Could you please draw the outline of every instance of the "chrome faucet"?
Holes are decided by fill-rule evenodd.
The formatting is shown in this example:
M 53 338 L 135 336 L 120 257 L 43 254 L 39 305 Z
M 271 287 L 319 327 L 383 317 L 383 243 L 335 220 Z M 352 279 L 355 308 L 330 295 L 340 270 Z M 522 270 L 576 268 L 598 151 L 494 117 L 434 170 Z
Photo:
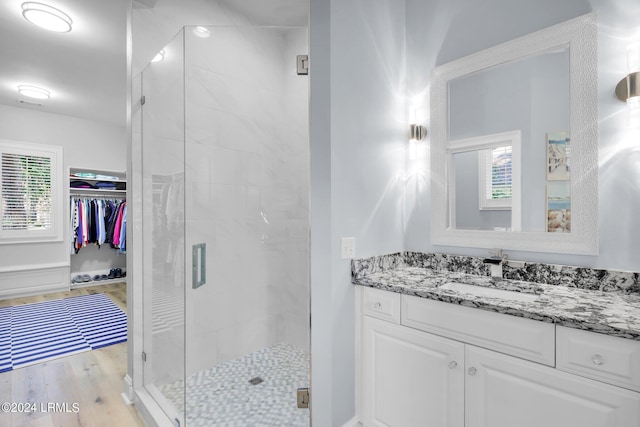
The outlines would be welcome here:
M 489 257 L 484 259 L 483 262 L 490 265 L 491 278 L 503 278 L 503 272 L 502 265 L 507 261 L 508 257 L 507 253 L 503 253 L 502 249 L 498 249 L 491 252 Z

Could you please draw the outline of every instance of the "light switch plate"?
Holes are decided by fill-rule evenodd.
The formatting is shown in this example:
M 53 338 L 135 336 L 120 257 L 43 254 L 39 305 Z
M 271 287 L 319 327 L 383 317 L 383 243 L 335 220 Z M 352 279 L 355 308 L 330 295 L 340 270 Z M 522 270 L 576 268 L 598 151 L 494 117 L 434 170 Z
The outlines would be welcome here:
M 341 259 L 351 259 L 355 258 L 356 249 L 355 246 L 355 237 L 342 237 L 341 240 Z

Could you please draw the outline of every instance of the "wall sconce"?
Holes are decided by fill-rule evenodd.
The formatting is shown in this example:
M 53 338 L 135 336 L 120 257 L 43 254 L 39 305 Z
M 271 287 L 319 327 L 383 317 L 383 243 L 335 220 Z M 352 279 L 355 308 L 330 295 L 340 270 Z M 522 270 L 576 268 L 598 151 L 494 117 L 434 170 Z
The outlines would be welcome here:
M 628 123 L 630 127 L 636 127 L 640 126 L 640 72 L 635 72 L 628 75 L 618 83 L 615 91 L 617 98 L 627 103 Z
M 413 160 L 417 159 L 418 155 L 417 150 L 417 143 L 423 141 L 427 134 L 427 130 L 424 126 L 416 124 L 410 124 L 409 135 L 409 159 Z
M 617 84 L 615 91 L 617 98 L 627 103 L 628 125 L 631 127 L 640 127 L 640 43 L 629 47 L 627 54 L 627 58 L 629 74 Z

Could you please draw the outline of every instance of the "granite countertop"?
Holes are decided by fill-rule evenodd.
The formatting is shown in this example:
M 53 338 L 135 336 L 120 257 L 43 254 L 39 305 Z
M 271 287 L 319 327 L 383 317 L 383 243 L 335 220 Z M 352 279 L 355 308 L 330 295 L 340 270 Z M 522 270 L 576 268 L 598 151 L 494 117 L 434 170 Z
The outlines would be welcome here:
M 489 277 L 455 272 L 439 271 L 428 268 L 398 265 L 379 271 L 353 275 L 352 280 L 354 284 L 466 306 L 550 323 L 640 341 L 640 295 L 633 293 L 609 292 L 507 279 L 493 279 Z M 490 297 L 481 297 L 468 293 L 438 288 L 446 282 L 456 282 L 540 295 L 535 301 L 529 302 Z

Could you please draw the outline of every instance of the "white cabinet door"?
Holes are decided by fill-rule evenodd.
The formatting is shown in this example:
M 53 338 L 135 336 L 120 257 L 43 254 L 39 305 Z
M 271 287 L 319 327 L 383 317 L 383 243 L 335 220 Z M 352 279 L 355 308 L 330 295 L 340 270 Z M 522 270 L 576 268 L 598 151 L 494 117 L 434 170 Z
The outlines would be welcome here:
M 466 386 L 465 405 L 466 427 L 567 427 L 571 426 L 590 427 L 621 427 L 640 426 L 640 393 L 630 391 L 562 372 L 534 363 L 467 345 L 465 354 L 466 364 Z
M 363 316 L 362 333 L 363 331 L 362 368 L 363 426 L 416 427 L 464 427 L 464 344 L 398 325 L 372 318 L 368 316 Z

